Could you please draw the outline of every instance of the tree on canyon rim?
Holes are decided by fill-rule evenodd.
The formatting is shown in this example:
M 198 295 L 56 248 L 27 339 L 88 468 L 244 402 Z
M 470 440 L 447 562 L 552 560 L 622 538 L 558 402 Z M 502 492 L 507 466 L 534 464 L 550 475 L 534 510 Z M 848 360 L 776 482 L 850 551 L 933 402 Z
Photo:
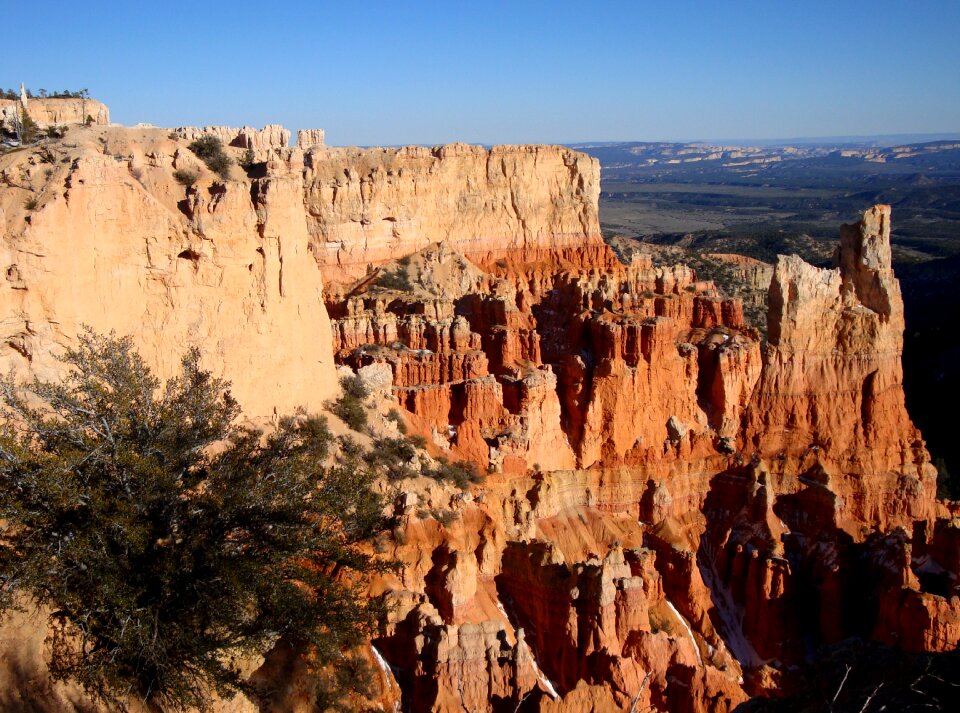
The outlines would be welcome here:
M 369 490 L 373 475 L 359 457 L 325 466 L 333 439 L 323 418 L 301 414 L 283 419 L 271 434 L 236 424 L 240 412 L 227 383 L 200 368 L 197 349 L 183 357 L 181 373 L 162 386 L 133 348 L 131 340 L 86 332 L 62 360 L 69 369 L 62 383 L 39 381 L 20 388 L 9 378 L 0 385 L 4 419 L 0 429 L 0 611 L 30 602 L 49 614 L 50 670 L 55 679 L 75 679 L 93 695 L 114 704 L 131 694 L 158 706 L 176 709 L 208 706 L 213 691 L 228 697 L 238 691 L 256 693 L 237 667 L 240 656 L 262 654 L 281 640 L 320 666 L 339 660 L 370 631 L 378 607 L 359 598 L 356 582 L 376 565 L 357 545 L 378 527 L 382 502 Z

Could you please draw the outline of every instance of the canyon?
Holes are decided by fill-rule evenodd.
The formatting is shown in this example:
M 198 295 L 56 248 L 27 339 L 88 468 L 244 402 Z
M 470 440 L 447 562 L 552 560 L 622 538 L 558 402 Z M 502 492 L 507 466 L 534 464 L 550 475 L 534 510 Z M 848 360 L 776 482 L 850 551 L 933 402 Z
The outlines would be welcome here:
M 338 393 L 338 374 L 356 373 L 376 385 L 373 431 L 397 434 L 390 412 L 426 441 L 423 457 L 470 461 L 485 477 L 465 490 L 416 474 L 383 488 L 393 500 L 377 551 L 400 565 L 368 583 L 370 596 L 383 596 L 388 612 L 366 653 L 378 675 L 374 704 L 388 711 L 731 711 L 752 697 L 784 695 L 801 685 L 797 670 L 818 646 L 857 636 L 911 652 L 950 652 L 960 640 L 960 504 L 936 499 L 936 471 L 905 407 L 902 383 L 903 304 L 891 264 L 891 210 L 878 204 L 840 231 L 833 269 L 815 268 L 795 256 L 780 256 L 771 272 L 744 260 L 745 279 L 768 284 L 766 339 L 744 316 L 743 305 L 686 265 L 656 266 L 647 254 L 622 263 L 602 239 L 598 216 L 600 164 L 583 153 L 555 146 L 333 148 L 318 129 L 300 133 L 296 148 L 283 128 L 72 127 L 62 139 L 0 156 L 0 260 L 0 369 L 21 378 L 55 376 L 60 353 L 84 326 L 130 335 L 159 376 L 173 374 L 186 347 L 200 346 L 206 367 L 229 379 L 247 418 L 262 424 L 301 406 L 316 412 Z M 189 151 L 189 141 L 208 132 L 220 137 L 234 157 L 253 154 L 224 180 Z M 60 710 L 85 710 L 82 696 L 35 681 L 32 690 L 57 691 Z M 302 682 L 291 682 L 284 710 L 310 710 Z M 12 625 L 39 650 L 42 636 L 17 619 Z M 42 681 L 42 663 L 6 657 Z M 180 169 L 197 173 L 190 186 L 176 181 Z

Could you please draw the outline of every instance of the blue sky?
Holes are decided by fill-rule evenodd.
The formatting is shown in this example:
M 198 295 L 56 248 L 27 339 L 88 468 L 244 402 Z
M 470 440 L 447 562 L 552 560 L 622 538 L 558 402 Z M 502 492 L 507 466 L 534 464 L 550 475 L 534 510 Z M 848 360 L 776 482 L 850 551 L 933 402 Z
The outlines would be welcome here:
M 686 140 L 728 137 L 760 138 L 960 131 L 960 0 L 741 1 L 515 2 L 265 2 L 88 2 L 5 3 L 0 85 L 55 89 L 87 87 L 110 106 L 114 121 L 162 125 L 282 123 L 290 128 L 322 127 L 330 144 L 571 142 L 593 140 Z

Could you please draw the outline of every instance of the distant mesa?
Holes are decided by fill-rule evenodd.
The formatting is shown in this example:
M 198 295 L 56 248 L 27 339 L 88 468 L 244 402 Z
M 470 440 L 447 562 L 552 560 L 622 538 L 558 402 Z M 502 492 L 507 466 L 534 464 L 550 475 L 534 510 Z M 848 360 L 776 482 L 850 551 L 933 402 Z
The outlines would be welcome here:
M 297 135 L 297 143 L 298 147 L 305 149 L 324 145 L 325 141 L 325 137 L 324 130 L 320 129 L 300 129 Z
M 258 130 L 248 126 L 238 128 L 226 126 L 180 127 L 174 129 L 174 133 L 180 138 L 191 141 L 205 135 L 213 135 L 220 139 L 225 145 L 239 148 L 255 150 L 280 149 L 286 148 L 290 145 L 291 131 L 278 124 L 269 124 Z M 297 135 L 297 147 L 305 149 L 324 146 L 325 135 L 323 129 L 300 129 Z
M 33 96 L 22 87 L 18 95 L 11 91 L 0 92 L 0 133 L 14 136 L 19 135 L 16 128 L 24 115 L 28 115 L 41 131 L 53 127 L 65 127 L 89 124 L 96 125 L 111 125 L 109 108 L 102 102 L 83 95 L 79 92 L 65 92 L 59 95 L 47 96 Z M 269 124 L 260 129 L 244 126 L 239 128 L 222 125 L 177 127 L 171 130 L 179 138 L 192 141 L 204 135 L 213 135 L 220 139 L 224 145 L 243 149 L 260 150 L 289 148 L 291 140 L 291 131 L 278 124 Z M 303 149 L 325 146 L 325 133 L 323 129 L 298 129 L 296 146 Z M 149 124 L 137 124 L 135 128 L 154 128 Z
M 82 96 L 29 97 L 23 90 L 18 98 L 0 97 L 0 131 L 12 134 L 19 117 L 27 113 L 40 129 L 56 126 L 82 125 L 86 123 L 98 125 L 108 125 L 111 121 L 108 107 L 98 100 Z

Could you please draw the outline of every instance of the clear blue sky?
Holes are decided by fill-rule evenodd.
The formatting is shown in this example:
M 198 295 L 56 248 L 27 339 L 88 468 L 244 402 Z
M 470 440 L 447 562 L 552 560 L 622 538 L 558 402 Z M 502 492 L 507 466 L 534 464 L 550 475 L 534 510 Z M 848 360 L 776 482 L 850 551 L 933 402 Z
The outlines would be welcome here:
M 489 143 L 787 137 L 960 131 L 960 0 L 785 1 L 781 0 L 510 2 L 380 2 L 376 0 L 324 2 L 187 2 L 130 0 L 112 3 L 88 2 L 5 2 L 0 85 L 55 89 L 87 87 L 110 106 L 114 121 L 162 125 L 282 123 L 290 128 L 323 127 L 331 144 L 432 144 L 455 140 Z

